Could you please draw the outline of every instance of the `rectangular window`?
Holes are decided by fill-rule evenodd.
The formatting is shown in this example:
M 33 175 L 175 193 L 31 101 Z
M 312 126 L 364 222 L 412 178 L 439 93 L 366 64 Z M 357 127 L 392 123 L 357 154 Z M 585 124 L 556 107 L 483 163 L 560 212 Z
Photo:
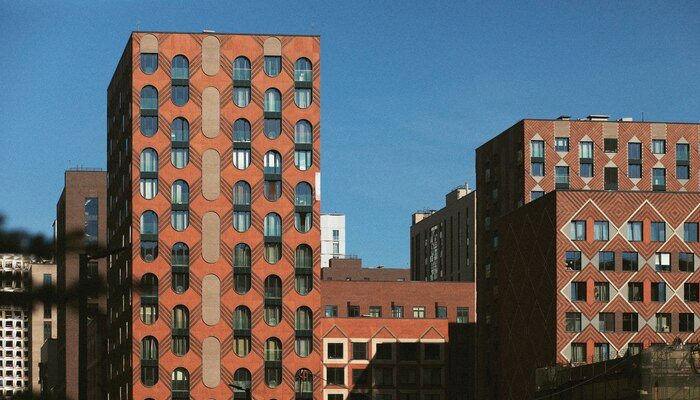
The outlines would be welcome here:
M 545 157 L 544 142 L 543 140 L 532 140 L 531 143 L 531 157 L 534 158 L 543 158 Z
M 413 309 L 413 318 L 425 318 L 425 307 L 423 306 L 414 306 Z
M 692 313 L 680 313 L 679 316 L 679 331 L 682 332 L 694 332 L 694 314 Z
M 677 165 L 676 168 L 676 178 L 680 180 L 680 179 L 684 179 L 686 180 L 690 178 L 689 175 L 689 165 Z
M 341 343 L 328 343 L 327 346 L 327 353 L 328 359 L 343 359 L 343 344 Z
M 332 245 L 332 251 L 334 255 L 338 255 L 340 254 L 339 247 L 339 243 L 337 242 L 333 242 Z
M 623 313 L 622 318 L 622 330 L 625 332 L 638 332 L 638 313 L 631 312 L 633 313 Z
M 347 311 L 348 317 L 359 317 L 361 316 L 360 311 L 360 307 L 355 305 L 348 305 L 347 307 Z
M 628 241 L 642 241 L 642 234 L 643 230 L 641 221 L 629 221 L 627 227 L 627 233 Z
M 694 253 L 690 253 L 681 252 L 679 255 L 679 270 L 685 272 L 694 272 Z
M 599 315 L 599 328 L 598 326 L 600 332 L 615 332 L 615 313 L 609 312 L 600 312 Z
M 586 240 L 586 221 L 578 220 L 573 220 L 570 224 L 570 240 Z
M 544 191 L 531 191 L 531 201 L 535 200 L 543 196 L 544 195 Z
M 642 177 L 642 148 L 641 143 L 632 142 L 628 144 L 628 178 L 638 179 Z
M 618 190 L 618 167 L 604 167 L 604 190 Z
M 581 312 L 566 312 L 566 322 L 565 324 L 567 332 L 581 332 Z
M 381 306 L 370 306 L 369 309 L 369 316 L 372 318 L 381 318 Z
M 658 302 L 666 302 L 666 282 L 651 282 L 651 301 Z
M 566 268 L 569 270 L 581 270 L 581 251 L 567 251 L 565 257 Z
M 424 360 L 441 360 L 441 344 L 437 343 L 423 343 Z
M 334 229 L 333 231 L 332 229 L 332 237 L 334 241 L 339 241 L 339 230 Z
M 616 138 L 604 138 L 604 152 L 609 153 L 617 153 L 618 151 L 618 139 Z
M 84 211 L 84 223 L 85 245 L 88 246 L 95 246 L 98 242 L 98 198 L 85 198 Z
M 330 367 L 326 367 L 326 381 L 328 385 L 345 385 L 344 368 L 342 367 L 338 368 Z
M 609 359 L 609 344 L 607 343 L 595 343 L 594 346 L 594 353 L 593 362 L 605 361 Z
M 467 307 L 457 307 L 457 318 L 456 323 L 463 324 L 469 323 L 469 308 Z
M 643 282 L 628 282 L 628 301 L 633 302 L 643 302 Z
M 417 371 L 415 367 L 399 367 L 397 370 L 397 380 L 399 385 L 404 386 L 412 386 L 416 385 L 417 379 Z
M 671 313 L 656 313 L 656 331 L 662 333 L 671 333 Z
M 544 163 L 542 162 L 531 162 L 531 174 L 532 176 L 539 177 L 544 176 Z
M 403 318 L 404 314 L 404 310 L 403 306 L 398 306 L 392 305 L 392 318 Z
M 368 371 L 364 368 L 358 368 L 356 369 L 352 369 L 352 383 L 354 384 L 365 385 L 369 383 L 369 378 L 368 380 L 369 375 Z
M 652 153 L 655 154 L 665 154 L 666 152 L 666 141 L 662 139 L 653 139 L 652 142 Z
M 602 251 L 598 253 L 599 257 L 599 270 L 604 271 L 615 271 L 615 253 L 608 251 Z
M 586 301 L 586 282 L 571 282 L 571 301 Z
M 392 343 L 379 343 L 376 345 L 376 349 L 375 358 L 378 360 L 391 360 L 393 356 L 392 347 Z
M 52 275 L 50 274 L 43 274 L 43 285 L 45 289 L 50 289 L 52 286 Z
M 638 271 L 638 252 L 622 252 L 622 271 Z
M 651 241 L 656 242 L 664 242 L 666 238 L 665 233 L 665 226 L 666 228 L 665 222 L 651 222 L 651 230 L 650 234 L 651 238 Z
M 687 222 L 685 223 L 684 224 L 684 241 L 687 242 L 698 242 L 698 223 L 694 222 Z
M 398 343 L 398 361 L 418 361 L 418 345 L 417 341 L 412 343 Z
M 334 318 L 338 317 L 338 307 L 334 305 L 326 305 L 325 310 L 325 317 L 328 318 Z
M 665 168 L 652 168 L 652 189 L 655 191 L 665 191 L 666 187 L 666 172 Z
M 659 252 L 655 254 L 655 266 L 657 272 L 671 272 L 671 260 L 670 253 L 665 253 Z
M 43 326 L 43 328 L 44 340 L 48 339 L 52 337 L 52 322 L 50 321 L 44 321 Z
M 609 241 L 609 225 L 608 221 L 594 221 L 594 240 Z
M 555 151 L 560 152 L 568 152 L 569 150 L 569 138 L 565 137 L 556 137 L 555 140 Z
M 628 145 L 628 160 L 641 160 L 642 156 L 642 147 L 641 143 L 637 142 L 629 142 Z
M 583 177 L 593 177 L 594 174 L 593 163 L 580 161 L 580 176 Z
M 640 179 L 642 176 L 642 168 L 641 164 L 628 164 L 628 177 L 632 179 Z
M 569 189 L 569 166 L 555 166 L 555 189 Z
M 571 362 L 577 363 L 586 362 L 586 343 L 571 343 Z
M 581 141 L 579 144 L 579 158 L 583 160 L 592 160 L 593 158 L 593 142 L 589 141 Z
M 447 313 L 447 307 L 443 306 L 436 306 L 435 312 L 436 314 L 436 318 L 443 319 L 444 319 L 448 318 Z
M 366 342 L 353 342 L 352 345 L 352 359 L 355 360 L 366 360 L 368 359 L 367 354 L 367 349 L 368 343 Z
M 594 301 L 599 302 L 609 302 L 609 295 L 610 291 L 608 282 L 594 282 Z
M 700 285 L 697 283 L 692 283 L 688 282 L 684 284 L 684 300 L 687 302 L 700 302 Z
M 52 307 L 51 303 L 44 303 L 44 318 L 46 319 L 50 319 L 52 315 Z
M 643 344 L 641 343 L 629 343 L 627 352 L 630 356 L 635 355 L 640 353 L 643 348 Z
M 677 143 L 676 146 L 676 160 L 679 161 L 689 161 L 689 144 L 685 143 Z
M 377 386 L 393 386 L 393 368 L 389 367 L 376 367 L 373 369 L 374 383 Z

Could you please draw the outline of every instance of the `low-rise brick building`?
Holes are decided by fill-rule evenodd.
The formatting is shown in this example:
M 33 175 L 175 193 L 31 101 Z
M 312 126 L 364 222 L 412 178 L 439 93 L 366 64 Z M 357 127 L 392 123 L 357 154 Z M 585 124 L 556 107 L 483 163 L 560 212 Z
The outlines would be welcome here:
M 383 266 L 379 266 L 371 268 L 362 266 L 362 259 L 358 258 L 333 258 L 329 260 L 329 267 L 321 270 L 321 280 L 370 281 L 406 281 L 410 280 L 410 270 L 406 268 L 386 268 Z

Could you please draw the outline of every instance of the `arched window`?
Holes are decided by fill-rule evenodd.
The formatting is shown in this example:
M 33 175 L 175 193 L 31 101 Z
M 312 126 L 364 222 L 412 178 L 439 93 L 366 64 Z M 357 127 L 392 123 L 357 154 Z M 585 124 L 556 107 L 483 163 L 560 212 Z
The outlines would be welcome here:
M 186 57 L 178 55 L 173 58 L 171 66 L 171 99 L 176 106 L 183 106 L 189 101 L 189 63 Z
M 183 231 L 189 226 L 189 185 L 183 180 L 176 180 L 171 187 L 171 224 L 174 229 L 178 231 Z
M 272 88 L 265 91 L 264 102 L 264 134 L 271 139 L 275 139 L 281 134 L 281 93 L 276 89 Z
M 189 350 L 189 311 L 185 306 L 179 305 L 174 307 L 172 313 L 172 352 L 177 356 L 184 356 Z
M 141 215 L 140 224 L 140 232 L 141 254 L 142 259 L 147 262 L 151 262 L 158 257 L 158 216 L 152 211 L 146 211 Z
M 312 352 L 312 326 L 313 328 L 312 311 L 307 307 L 303 306 L 296 309 L 295 322 L 295 352 L 301 357 L 306 357 Z
M 236 231 L 240 232 L 244 232 L 248 230 L 250 226 L 251 209 L 250 186 L 246 181 L 238 181 L 234 186 L 234 204 L 233 225 Z
M 149 273 L 142 275 L 140 289 L 140 317 L 143 323 L 147 325 L 150 325 L 156 322 L 158 318 L 158 279 L 154 274 Z
M 312 266 L 313 262 L 313 256 L 311 247 L 305 244 L 301 244 L 296 248 L 295 255 L 295 288 L 298 293 L 302 295 L 306 295 L 312 290 L 313 274 L 313 270 Z
M 304 109 L 309 107 L 312 102 L 312 64 L 307 58 L 300 58 L 295 63 L 295 104 L 300 108 Z
M 271 77 L 277 77 L 281 71 L 281 56 L 271 55 L 264 55 L 264 70 L 266 74 Z
M 233 163 L 236 168 L 242 170 L 247 169 L 250 163 L 251 141 L 251 130 L 250 123 L 244 119 L 237 119 L 233 125 L 233 145 L 234 149 L 233 154 Z
M 183 118 L 175 118 L 171 125 L 171 164 L 177 168 L 184 168 L 189 163 L 189 124 L 187 120 Z
M 155 197 L 158 191 L 158 154 L 153 148 L 145 148 L 140 155 L 140 192 L 142 197 L 146 199 L 151 199 Z
M 306 58 L 299 58 L 295 63 L 295 72 L 294 76 L 295 78 L 295 82 L 312 82 L 312 63 Z
M 142 88 L 140 96 L 140 127 L 141 131 L 145 136 L 150 137 L 156 133 L 158 129 L 158 92 L 154 86 L 146 86 Z
M 312 141 L 312 126 L 307 120 L 299 120 L 295 126 L 295 166 L 302 171 L 308 170 L 312 164 L 312 152 L 313 148 Z
M 251 347 L 251 317 L 250 310 L 244 306 L 238 306 L 234 311 L 233 319 L 234 327 L 234 353 L 240 357 L 245 357 L 250 353 Z
M 264 157 L 264 195 L 267 200 L 271 201 L 275 201 L 280 198 L 282 189 L 282 164 L 281 155 L 275 151 L 268 151 Z
M 250 80 L 250 61 L 245 57 L 239 57 L 235 59 L 233 67 L 233 77 L 234 81 L 233 98 L 235 104 L 239 107 L 246 107 L 250 102 L 251 97 Z
M 312 205 L 313 191 L 311 185 L 305 182 L 300 182 L 295 188 L 295 228 L 302 233 L 308 232 L 312 226 Z
M 264 319 L 267 324 L 271 326 L 275 326 L 280 323 L 281 316 L 282 294 L 282 286 L 281 279 L 275 275 L 270 275 L 265 279 L 264 286 Z
M 148 75 L 153 74 L 157 70 L 158 66 L 158 57 L 157 53 L 140 53 L 140 67 L 143 72 Z
M 158 381 L 158 342 L 153 336 L 147 336 L 142 339 L 141 344 L 141 380 L 144 386 L 149 387 L 155 385 Z
M 233 390 L 234 394 L 234 400 L 248 400 L 249 398 L 248 394 L 245 390 L 250 391 L 252 385 L 251 384 L 252 379 L 251 374 L 246 368 L 240 368 L 235 371 L 233 379 L 234 379 L 234 386 Z
M 171 390 L 172 394 L 171 399 L 176 400 L 190 400 L 190 378 L 188 370 L 184 368 L 180 367 L 174 370 L 171 377 Z
M 172 277 L 171 279 L 173 291 L 179 294 L 184 293 L 189 287 L 189 248 L 185 243 L 179 242 L 172 247 L 171 262 L 171 267 Z
M 234 264 L 233 268 L 234 276 L 234 290 L 239 294 L 245 294 L 251 289 L 251 249 L 247 244 L 239 243 L 234 247 Z
M 281 383 L 282 369 L 282 345 L 280 340 L 276 338 L 268 338 L 265 344 L 264 358 L 265 366 L 265 382 L 268 387 L 275 388 Z
M 313 399 L 313 376 L 310 370 L 304 368 L 297 371 L 295 375 L 295 382 L 294 386 L 295 390 L 295 398 L 300 400 Z
M 281 254 L 281 217 L 275 213 L 270 213 L 265 216 L 264 223 L 264 257 L 267 262 L 271 264 L 275 264 L 279 261 Z

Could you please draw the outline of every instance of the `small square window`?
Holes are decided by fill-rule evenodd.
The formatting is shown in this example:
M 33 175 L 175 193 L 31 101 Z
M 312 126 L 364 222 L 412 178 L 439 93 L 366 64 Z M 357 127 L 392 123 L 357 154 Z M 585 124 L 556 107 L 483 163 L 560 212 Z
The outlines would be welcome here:
M 578 220 L 573 220 L 570 224 L 570 240 L 586 240 L 586 221 Z
M 671 260 L 670 253 L 663 252 L 658 252 L 655 256 L 655 266 L 657 272 L 671 272 Z
M 651 282 L 651 301 L 658 302 L 666 302 L 666 284 L 663 282 Z
M 555 151 L 560 152 L 568 152 L 569 150 L 569 138 L 565 137 L 556 137 L 555 140 Z
M 698 223 L 696 222 L 687 222 L 685 223 L 684 224 L 684 241 L 687 242 L 698 242 Z
M 690 253 L 681 252 L 679 255 L 679 270 L 686 272 L 694 272 L 694 253 Z
M 604 152 L 609 153 L 617 153 L 618 151 L 618 139 L 616 138 L 604 138 Z
M 441 360 L 441 344 L 437 343 L 423 343 L 424 359 L 427 360 Z
M 700 302 L 700 292 L 698 283 L 684 283 L 684 300 L 687 302 Z
M 625 332 L 638 332 L 638 313 L 623 313 L 622 318 L 622 330 Z
M 602 251 L 598 253 L 599 257 L 599 270 L 604 271 L 615 271 L 615 253 L 608 251 Z
M 665 227 L 666 227 L 665 222 L 651 222 L 651 241 L 658 242 L 664 242 L 666 238 L 665 233 L 666 232 Z
M 622 271 L 638 271 L 638 252 L 622 252 Z
M 661 139 L 653 139 L 652 142 L 652 153 L 655 154 L 665 154 L 666 152 L 666 141 Z
M 331 359 L 343 359 L 343 344 L 341 343 L 329 343 L 327 344 L 328 358 Z
M 610 291 L 608 282 L 594 282 L 594 300 L 597 302 L 608 302 L 610 297 Z
M 367 347 L 368 343 L 366 342 L 353 342 L 352 345 L 352 359 L 355 360 L 366 360 L 368 359 L 367 354 Z
M 594 240 L 607 241 L 609 240 L 609 225 L 608 221 L 594 221 Z
M 533 201 L 543 196 L 544 195 L 544 191 L 531 191 L 531 201 Z
M 567 332 L 581 332 L 581 312 L 566 312 L 566 322 L 565 324 Z
M 567 270 L 581 270 L 581 251 L 567 251 L 566 254 L 566 258 L 565 260 Z

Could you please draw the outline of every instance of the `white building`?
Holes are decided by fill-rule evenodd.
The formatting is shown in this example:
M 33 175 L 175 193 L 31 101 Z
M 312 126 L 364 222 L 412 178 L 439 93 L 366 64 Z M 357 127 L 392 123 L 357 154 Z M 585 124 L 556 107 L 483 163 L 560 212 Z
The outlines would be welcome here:
M 19 395 L 30 388 L 30 370 L 29 359 L 30 355 L 29 338 L 29 310 L 25 307 L 3 303 L 0 307 L 0 397 L 7 398 Z M 28 259 L 18 255 L 8 254 L 0 254 L 0 264 L 2 276 L 0 280 L 0 290 L 4 292 L 23 292 L 28 290 L 30 286 L 30 264 Z
M 343 257 L 346 255 L 345 232 L 345 214 L 321 214 L 321 267 L 325 268 L 329 266 L 329 259 L 336 257 Z

